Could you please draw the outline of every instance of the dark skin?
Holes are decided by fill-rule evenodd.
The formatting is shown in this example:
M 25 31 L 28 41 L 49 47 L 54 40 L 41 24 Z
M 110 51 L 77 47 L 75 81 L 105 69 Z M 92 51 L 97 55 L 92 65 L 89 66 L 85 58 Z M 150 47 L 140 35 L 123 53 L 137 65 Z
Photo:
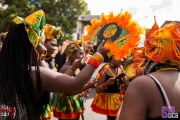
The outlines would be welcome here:
M 38 57 L 39 61 L 41 61 L 41 66 L 48 68 L 49 68 L 45 61 L 42 59 L 42 55 L 43 56 L 46 54 L 47 50 L 43 44 L 41 43 L 39 43 L 36 49 L 39 55 L 39 59 Z
M 69 92 L 70 93 L 64 93 L 69 96 L 78 94 L 94 86 L 96 82 L 96 80 L 92 80 L 94 81 L 88 81 L 88 83 L 84 85 L 84 86 L 81 90 Z M 81 59 L 81 61 L 84 55 L 84 51 L 81 49 L 78 50 L 78 51 L 74 53 L 70 56 L 69 61 L 73 62 L 78 59 Z M 74 72 L 71 70 L 68 69 L 70 68 L 72 64 L 71 63 L 67 61 L 61 69 L 60 68 L 60 73 L 64 73 L 70 76 L 72 76 Z
M 87 42 L 83 44 L 85 45 L 83 45 L 85 53 L 84 62 L 87 63 L 87 62 L 91 56 L 90 54 L 93 54 L 90 52 L 94 51 L 93 48 L 93 42 L 89 41 Z
M 165 106 L 161 95 L 155 83 L 149 76 L 143 75 L 142 76 L 136 77 L 131 83 L 126 91 L 123 103 L 117 115 L 117 116 L 116 120 L 146 120 L 146 117 L 151 118 L 155 118 L 161 116 L 161 110 L 162 106 Z M 180 106 L 179 102 L 180 98 L 180 80 L 179 75 L 180 75 L 178 71 L 173 71 L 167 70 L 169 71 L 164 71 L 149 73 L 151 74 L 158 79 L 158 80 L 162 85 L 165 90 L 166 93 L 171 105 L 175 107 L 175 112 L 180 112 Z
M 47 51 L 47 55 L 45 56 L 51 56 L 54 52 L 56 48 L 57 44 L 57 39 L 53 38 L 49 40 L 45 40 L 44 45 L 46 47 Z
M 94 72 L 95 68 L 94 66 L 87 64 L 84 69 L 77 74 L 77 76 L 73 77 L 60 73 L 53 71 L 44 67 L 40 67 L 41 81 L 42 87 L 42 91 L 53 92 L 63 92 L 65 93 L 73 91 L 81 90 L 86 83 L 88 82 Z M 35 91 L 36 92 L 37 85 L 36 84 L 36 78 L 35 69 L 36 68 L 32 67 L 32 78 Z M 104 56 L 105 56 L 107 52 L 104 48 L 103 46 L 104 42 L 102 42 L 102 44 L 98 47 L 97 51 Z M 72 65 L 74 68 L 78 68 L 79 64 L 81 64 L 81 60 L 76 60 Z M 71 70 L 70 68 L 69 70 Z
M 105 71 L 97 81 L 96 93 L 100 93 L 104 91 L 108 86 L 113 85 L 115 80 L 114 78 L 119 74 L 123 72 L 122 61 L 123 60 L 115 60 L 113 56 L 110 60 L 110 62 L 109 69 L 106 69 Z M 108 75 L 112 77 L 112 78 L 109 79 L 105 82 L 107 74 Z M 102 89 L 101 86 L 102 84 L 105 89 Z M 107 115 L 107 120 L 112 120 L 108 117 Z M 126 81 L 128 81 L 127 79 Z
M 116 60 L 115 61 L 114 56 L 110 62 L 110 64 L 111 64 L 115 67 L 110 66 L 110 70 L 113 72 L 111 73 L 107 68 L 106 70 L 97 81 L 97 85 L 96 90 L 97 93 L 100 93 L 104 91 L 106 89 L 102 90 L 104 89 L 101 89 L 100 85 L 103 84 L 103 87 L 106 88 L 110 85 L 113 85 L 114 83 L 115 78 L 114 80 L 114 78 L 120 73 L 123 72 L 124 72 L 124 70 L 121 64 L 122 64 L 122 60 Z M 128 82 L 127 78 L 123 78 L 123 82 L 127 87 L 129 84 L 129 80 Z M 106 76 L 108 75 L 112 77 L 113 78 L 108 79 L 105 83 Z M 115 76 L 113 76 L 112 73 L 114 74 Z M 118 69 L 118 70 L 117 72 L 117 67 Z M 119 71 L 119 73 L 118 73 L 118 71 Z

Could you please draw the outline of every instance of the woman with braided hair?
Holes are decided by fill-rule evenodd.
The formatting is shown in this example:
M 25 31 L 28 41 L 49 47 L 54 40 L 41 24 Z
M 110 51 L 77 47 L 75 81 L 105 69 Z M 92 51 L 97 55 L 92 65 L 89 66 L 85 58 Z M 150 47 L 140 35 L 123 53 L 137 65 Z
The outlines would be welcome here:
M 88 82 L 92 75 L 94 71 L 99 65 L 99 64 L 103 62 L 103 57 L 106 53 L 106 50 L 104 50 L 103 43 L 99 46 L 97 51 L 100 53 L 94 53 L 99 58 L 92 58 L 90 62 L 86 66 L 77 76 L 73 77 L 64 74 L 58 73 L 44 67 L 39 66 L 38 55 L 37 57 L 36 48 L 39 43 L 41 39 L 41 33 L 44 26 L 45 20 L 45 15 L 43 11 L 39 10 L 30 15 L 24 19 L 19 17 L 17 17 L 11 21 L 17 23 L 12 27 L 10 28 L 5 38 L 4 44 L 3 44 L 1 52 L 0 67 L 0 101 L 2 105 L 0 112 L 0 119 L 4 119 L 7 120 L 11 119 L 20 120 L 40 120 L 44 113 L 42 101 L 41 96 L 44 91 L 51 92 L 69 92 L 79 90 L 81 90 L 84 85 Z M 81 60 L 76 60 L 72 65 L 73 68 L 78 68 L 81 64 Z M 73 69 L 68 69 L 68 71 L 73 73 Z

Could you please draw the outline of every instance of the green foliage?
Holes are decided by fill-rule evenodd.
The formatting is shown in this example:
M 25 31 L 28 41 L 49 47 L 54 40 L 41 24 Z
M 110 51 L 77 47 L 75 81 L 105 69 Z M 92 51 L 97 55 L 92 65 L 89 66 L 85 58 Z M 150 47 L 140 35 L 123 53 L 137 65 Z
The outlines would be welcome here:
M 2 11 L 0 11 L 0 20 L 1 18 L 0 25 L 0 32 L 2 32 L 6 31 L 10 19 L 17 15 L 23 17 L 25 17 L 30 14 L 37 10 L 41 9 L 45 12 L 46 16 L 46 22 L 52 25 L 56 26 L 60 26 L 62 29 L 62 33 L 60 39 L 59 38 L 58 44 L 62 44 L 65 40 L 74 38 L 73 37 L 73 33 L 75 33 L 76 28 L 77 24 L 78 16 L 82 14 L 90 14 L 90 12 L 87 8 L 87 2 L 86 4 L 84 0 L 42 0 L 36 1 L 40 3 L 41 5 L 41 7 L 39 7 L 32 3 L 27 0 L 0 0 L 0 3 L 3 5 L 8 5 L 8 8 Z

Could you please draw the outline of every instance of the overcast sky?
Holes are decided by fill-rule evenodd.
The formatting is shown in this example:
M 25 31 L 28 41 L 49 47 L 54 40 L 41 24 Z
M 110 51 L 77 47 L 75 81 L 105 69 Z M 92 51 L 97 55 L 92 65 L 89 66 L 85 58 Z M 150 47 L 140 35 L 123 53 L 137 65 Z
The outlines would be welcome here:
M 103 12 L 108 15 L 109 11 L 112 11 L 117 14 L 121 9 L 126 10 L 127 10 L 133 14 L 133 18 L 142 26 L 150 27 L 153 25 L 154 21 L 154 14 L 156 17 L 156 19 L 160 27 L 162 25 L 165 20 L 179 20 L 180 22 L 180 0 L 85 0 L 88 4 L 88 8 L 91 12 L 92 15 L 99 15 Z
M 110 11 L 112 11 L 116 14 L 120 12 L 122 10 L 120 9 L 127 10 L 133 14 L 133 19 L 137 21 L 138 22 L 140 26 L 145 26 L 149 28 L 151 28 L 154 23 L 154 14 L 156 17 L 156 19 L 159 26 L 161 26 L 164 22 L 165 20 L 180 21 L 180 0 L 85 0 L 88 5 L 88 9 L 90 10 L 92 15 L 100 15 L 102 12 L 108 15 Z M 143 45 L 144 36 L 141 36 L 142 40 L 140 44 L 140 46 L 144 46 Z

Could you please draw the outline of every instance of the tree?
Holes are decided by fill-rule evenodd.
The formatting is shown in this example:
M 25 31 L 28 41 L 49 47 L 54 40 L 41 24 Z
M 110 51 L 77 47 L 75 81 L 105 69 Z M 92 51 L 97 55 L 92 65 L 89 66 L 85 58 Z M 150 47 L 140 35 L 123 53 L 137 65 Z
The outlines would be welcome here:
M 5 32 L 9 22 L 10 18 L 11 19 L 16 15 L 23 17 L 24 17 L 33 12 L 37 10 L 41 9 L 45 12 L 46 16 L 46 22 L 52 25 L 56 26 L 60 26 L 62 28 L 62 32 L 59 42 L 58 40 L 58 44 L 62 44 L 65 40 L 74 38 L 73 37 L 73 33 L 75 33 L 76 28 L 77 24 L 78 16 L 82 14 L 90 14 L 90 12 L 87 8 L 87 3 L 83 0 L 38 0 L 40 1 L 34 0 L 20 0 L 22 1 L 16 0 L 0 0 L 0 3 L 3 5 L 8 5 L 7 9 L 3 10 L 3 12 L 0 11 L 0 20 L 1 18 L 0 25 L 0 32 Z

